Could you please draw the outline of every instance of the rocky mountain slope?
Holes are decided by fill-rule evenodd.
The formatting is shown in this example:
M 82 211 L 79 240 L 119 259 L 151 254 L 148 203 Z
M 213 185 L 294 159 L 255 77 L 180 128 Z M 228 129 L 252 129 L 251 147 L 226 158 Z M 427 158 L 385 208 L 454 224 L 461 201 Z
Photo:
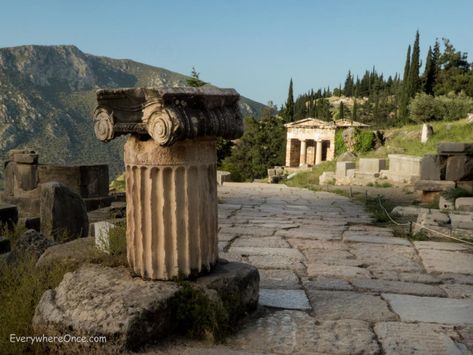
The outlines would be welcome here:
M 28 147 L 39 151 L 41 163 L 109 163 L 111 177 L 122 171 L 122 148 L 125 138 L 118 139 L 106 144 L 100 142 L 95 138 L 92 121 L 92 113 L 95 106 L 95 89 L 102 88 L 144 86 L 185 86 L 187 77 L 171 71 L 128 60 L 119 60 L 82 53 L 76 46 L 36 46 L 31 45 L 9 48 L 0 48 L 0 159 L 4 159 L 8 150 L 21 147 Z M 240 104 L 244 115 L 258 115 L 264 105 L 242 97 Z

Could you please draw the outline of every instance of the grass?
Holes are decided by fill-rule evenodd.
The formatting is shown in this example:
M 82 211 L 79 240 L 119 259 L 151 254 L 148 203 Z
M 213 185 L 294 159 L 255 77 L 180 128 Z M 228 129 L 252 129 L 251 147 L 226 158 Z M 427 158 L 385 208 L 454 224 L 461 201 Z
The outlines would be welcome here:
M 326 161 L 314 167 L 313 167 L 311 171 L 306 171 L 298 173 L 291 179 L 283 181 L 287 186 L 294 187 L 299 187 L 312 189 L 316 189 L 316 187 L 319 183 L 319 178 L 322 173 L 326 171 L 335 171 L 336 161 Z
M 389 154 L 405 154 L 409 155 L 422 156 L 426 154 L 435 154 L 437 151 L 437 144 L 443 142 L 469 142 L 473 141 L 473 125 L 466 122 L 466 118 L 462 120 L 447 122 L 448 121 L 430 122 L 434 130 L 434 134 L 425 144 L 420 142 L 420 135 L 422 128 L 422 124 L 408 125 L 401 128 L 394 128 L 385 130 L 386 141 L 385 146 L 375 151 L 371 151 L 364 154 L 365 157 L 377 157 L 381 158 L 385 157 Z

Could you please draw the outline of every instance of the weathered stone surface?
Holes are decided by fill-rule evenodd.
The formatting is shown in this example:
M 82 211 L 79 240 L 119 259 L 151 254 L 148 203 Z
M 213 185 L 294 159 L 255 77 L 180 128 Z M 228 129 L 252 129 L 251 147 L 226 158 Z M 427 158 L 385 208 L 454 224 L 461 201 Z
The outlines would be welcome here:
M 110 249 L 110 238 L 109 233 L 111 229 L 115 227 L 115 225 L 106 221 L 97 222 L 92 224 L 91 225 L 93 229 L 93 235 L 95 239 L 95 243 L 96 247 L 100 250 L 108 253 Z
M 156 342 L 176 329 L 176 300 L 180 287 L 176 282 L 145 281 L 140 278 L 133 278 L 125 268 L 112 268 L 95 265 L 84 265 L 79 270 L 65 275 L 63 280 L 57 288 L 46 291 L 41 298 L 34 315 L 33 326 L 36 333 L 50 335 L 106 335 L 107 344 L 93 343 L 56 343 L 47 345 L 58 348 L 52 349 L 62 353 L 83 352 L 118 353 L 128 349 L 135 350 L 148 342 Z M 258 298 L 258 271 L 247 265 L 229 263 L 218 267 L 215 273 L 190 284 L 203 290 L 213 302 L 220 303 L 224 297 L 229 297 L 234 303 L 227 311 L 237 313 L 229 314 L 230 318 L 235 319 L 256 306 Z
M 442 143 L 438 144 L 437 148 L 438 154 L 459 154 L 457 153 L 473 154 L 473 144 L 469 143 L 454 143 L 450 142 L 448 143 Z
M 421 136 L 421 143 L 427 143 L 427 142 L 434 133 L 434 131 L 432 125 L 425 123 L 424 123 L 422 127 Z
M 460 197 L 455 200 L 455 209 L 463 211 L 469 211 L 473 212 L 473 197 Z
M 65 243 L 54 245 L 45 250 L 38 260 L 36 266 L 44 266 L 49 265 L 55 262 L 63 262 L 69 264 L 76 264 L 76 265 L 92 261 L 97 258 L 99 253 L 95 247 L 95 239 L 90 237 L 86 238 L 79 238 Z
M 127 184 L 127 249 L 128 261 L 134 272 L 145 278 L 167 280 L 178 277 L 185 278 L 211 270 L 218 258 L 217 229 L 217 199 L 215 139 L 204 138 L 180 141 L 168 147 L 163 147 L 151 139 L 141 140 L 137 135 L 131 135 L 126 142 L 124 155 Z
M 345 291 L 349 291 L 353 290 L 353 288 L 348 281 L 341 279 L 333 277 L 321 276 L 313 278 L 304 278 L 303 281 L 304 288 L 308 290 L 312 289 L 331 290 Z
M 283 309 L 303 310 L 307 310 L 311 309 L 309 302 L 305 293 L 303 290 L 296 290 L 274 289 L 265 289 L 261 288 L 259 295 L 259 303 L 264 306 Z
M 388 301 L 393 311 L 397 313 L 403 322 L 422 322 L 431 323 L 454 324 L 473 324 L 473 300 L 469 300 L 429 297 L 422 297 L 406 295 L 388 294 L 382 294 L 382 297 Z
M 432 192 L 445 191 L 449 189 L 455 188 L 455 182 L 451 181 L 446 181 L 424 180 L 418 180 L 415 184 L 415 190 L 427 192 Z
M 454 181 L 467 180 L 473 180 L 473 159 L 471 156 L 461 155 L 457 156 L 452 156 L 448 157 L 447 161 L 446 172 L 446 180 Z
M 334 241 L 316 240 L 306 239 L 292 238 L 286 239 L 290 245 L 294 248 L 296 248 L 300 250 L 313 249 L 336 250 L 348 250 L 349 246 L 341 241 Z
M 231 173 L 227 171 L 217 171 L 217 184 L 221 186 L 224 182 L 228 182 L 232 181 L 231 177 Z
M 336 228 L 338 227 L 329 228 L 328 226 L 319 228 L 306 226 L 284 231 L 277 231 L 275 235 L 282 236 L 292 238 L 313 239 L 320 240 L 341 240 L 341 233 L 343 232 L 343 228 Z
M 335 182 L 335 173 L 331 171 L 326 171 L 322 173 L 319 178 L 319 185 L 325 185 L 334 184 Z
M 473 299 L 473 287 L 472 285 L 452 284 L 446 284 L 439 286 L 444 290 L 445 290 L 448 295 L 448 297 L 453 298 L 466 298 Z
M 340 265 L 332 265 L 321 263 L 311 263 L 307 265 L 307 277 L 324 276 L 331 276 L 344 278 L 348 278 L 360 276 L 363 277 L 371 277 L 369 270 L 360 267 Z
M 439 209 L 444 211 L 453 210 L 455 207 L 454 202 L 451 201 L 442 196 L 440 196 L 439 199 Z
M 290 246 L 286 240 L 281 237 L 276 236 L 274 237 L 257 237 L 259 238 L 251 237 L 240 237 L 232 243 L 232 248 L 249 248 L 247 247 L 254 248 L 254 247 L 261 248 L 271 246 L 271 248 L 289 248 Z
M 459 251 L 431 250 L 433 249 L 420 249 L 419 254 L 425 267 L 428 272 L 439 272 L 458 273 L 471 274 L 473 267 L 473 254 L 464 253 Z
M 41 189 L 41 232 L 49 238 L 55 241 L 63 241 L 68 239 L 87 236 L 89 227 L 87 211 L 84 203 L 80 196 L 61 184 L 56 182 L 42 184 Z
M 386 159 L 370 158 L 361 158 L 359 161 L 359 171 L 363 173 L 378 173 L 382 170 L 385 170 L 387 166 L 387 162 Z
M 305 253 L 308 264 L 322 264 L 333 265 L 354 266 L 358 266 L 362 263 L 356 260 L 353 254 L 346 250 L 338 250 L 326 249 L 328 250 L 320 249 L 307 249 L 303 252 Z
M 374 329 L 380 341 L 386 355 L 411 354 L 461 355 L 466 353 L 463 345 L 455 342 L 451 339 L 457 337 L 453 327 L 419 323 L 420 324 L 412 324 L 396 322 L 380 322 L 375 325 Z
M 450 221 L 453 229 L 473 229 L 473 212 L 469 213 L 467 212 L 463 212 L 463 214 L 455 213 L 450 213 L 449 218 L 450 216 Z
M 379 293 L 383 292 L 386 293 L 392 293 L 407 294 L 423 296 L 430 296 L 445 297 L 447 296 L 446 292 L 437 286 L 427 285 L 421 283 L 394 281 L 374 279 L 358 278 L 354 278 L 349 281 L 358 291 L 363 290 Z
M 296 259 L 285 256 L 263 255 L 250 255 L 244 260 L 252 265 L 253 265 L 259 269 L 284 269 L 301 270 L 305 270 L 305 266 L 302 261 L 298 258 Z M 237 254 L 233 253 L 235 255 L 241 256 L 241 254 Z
M 94 116 L 95 132 L 98 139 L 104 141 L 108 141 L 122 134 L 132 133 L 144 135 L 148 134 L 159 144 L 165 146 L 172 145 L 176 141 L 204 136 L 219 136 L 229 139 L 239 138 L 243 133 L 243 122 L 238 104 L 239 95 L 234 89 L 220 89 L 211 87 L 193 88 L 166 88 L 142 88 L 98 90 L 97 95 L 98 106 L 95 111 Z M 195 117 L 192 121 L 187 117 Z
M 435 250 L 458 251 L 465 251 L 472 250 L 472 248 L 467 245 L 459 243 L 449 242 L 444 242 L 422 241 L 413 241 L 414 244 L 417 249 L 430 249 Z
M 303 312 L 286 310 L 269 314 L 255 321 L 247 326 L 233 338 L 228 340 L 228 344 L 233 348 L 249 351 L 260 351 L 265 353 L 290 354 L 377 354 L 379 349 L 374 336 L 367 322 L 356 320 L 324 321 L 318 322 L 312 317 Z
M 460 335 L 461 337 L 461 343 L 465 345 L 472 354 L 473 352 L 473 326 L 460 326 L 455 328 Z
M 260 277 L 260 287 L 266 289 L 296 289 L 300 288 L 299 280 L 296 274 L 292 270 L 270 269 L 259 269 Z
M 308 294 L 314 313 L 318 320 L 327 320 L 354 319 L 374 322 L 386 320 L 397 320 L 396 315 L 389 310 L 385 301 L 378 296 L 348 291 L 335 291 L 307 290 Z
M 355 162 L 351 161 L 337 161 L 336 166 L 336 171 L 335 175 L 337 179 L 342 178 L 342 179 L 346 177 L 347 177 L 347 170 L 350 169 L 355 169 Z
M 388 154 L 389 164 L 389 169 L 386 174 L 388 179 L 395 182 L 402 183 L 412 183 L 420 178 L 421 162 L 421 158 L 417 156 L 397 154 Z
M 31 229 L 24 232 L 17 240 L 8 256 L 7 260 L 10 262 L 14 262 L 19 259 L 23 257 L 38 259 L 48 248 L 54 244 L 51 240 L 47 238 L 43 235 L 35 230 Z
M 258 255 L 265 256 L 284 257 L 293 260 L 305 260 L 304 256 L 301 252 L 296 249 L 288 248 L 258 247 L 235 247 L 232 245 L 229 250 L 231 252 L 246 256 L 251 256 Z
M 424 155 L 421 161 L 420 166 L 420 180 L 441 180 L 445 179 L 446 165 L 446 158 L 438 155 Z
M 348 231 L 343 234 L 343 242 L 360 242 L 380 244 L 404 245 L 409 246 L 411 245 L 409 241 L 405 239 L 403 239 L 396 237 L 382 236 L 357 232 Z

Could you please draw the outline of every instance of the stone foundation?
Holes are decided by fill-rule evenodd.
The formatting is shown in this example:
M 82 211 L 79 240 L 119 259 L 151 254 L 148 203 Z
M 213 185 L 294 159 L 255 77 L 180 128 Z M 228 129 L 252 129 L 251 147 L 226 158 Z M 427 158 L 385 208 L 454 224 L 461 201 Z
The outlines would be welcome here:
M 177 278 L 183 278 L 209 271 L 218 259 L 217 222 L 216 157 L 215 139 L 202 138 L 180 141 L 171 146 L 165 147 L 161 146 L 151 139 L 141 140 L 132 134 L 125 145 L 125 159 L 127 190 L 127 256 L 130 265 L 135 272 L 144 278 L 166 280 Z
M 182 326 L 192 324 L 205 327 L 205 325 L 196 324 L 197 320 L 192 318 L 192 314 L 178 313 L 193 306 L 198 311 L 214 312 L 221 317 L 215 317 L 215 329 L 224 329 L 256 308 L 258 303 L 259 285 L 259 273 L 255 267 L 245 264 L 221 261 L 211 275 L 199 278 L 194 282 L 188 282 L 187 290 L 183 290 L 184 286 L 174 282 L 148 281 L 132 277 L 127 269 L 106 267 L 98 265 L 85 265 L 75 272 L 66 274 L 57 288 L 46 291 L 41 298 L 35 312 L 33 326 L 35 334 L 51 336 L 63 336 L 67 334 L 75 336 L 105 336 L 107 341 L 103 343 L 56 342 L 46 344 L 48 353 L 108 353 L 121 353 L 140 349 L 146 344 L 159 342 L 163 338 L 174 332 L 185 331 Z M 190 298 L 188 286 L 205 297 Z

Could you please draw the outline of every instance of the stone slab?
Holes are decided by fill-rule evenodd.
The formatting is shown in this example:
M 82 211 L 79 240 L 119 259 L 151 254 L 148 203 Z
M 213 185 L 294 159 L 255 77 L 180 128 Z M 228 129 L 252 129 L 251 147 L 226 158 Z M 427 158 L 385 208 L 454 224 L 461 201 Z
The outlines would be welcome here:
M 456 210 L 465 211 L 469 211 L 473 212 L 473 197 L 460 197 L 455 200 L 455 208 Z
M 307 290 L 308 296 L 313 308 L 314 314 L 318 320 L 327 320 L 354 319 L 375 322 L 386 320 L 397 320 L 396 315 L 389 310 L 386 302 L 379 296 L 348 291 L 335 291 L 313 290 Z
M 412 244 L 408 240 L 396 237 L 391 237 L 374 235 L 366 234 L 361 234 L 358 232 L 345 232 L 343 235 L 343 241 L 346 242 L 358 242 L 358 243 L 362 242 L 367 243 L 383 244 L 402 245 L 409 246 Z
M 447 284 L 439 286 L 448 294 L 448 297 L 453 298 L 464 298 L 473 299 L 473 285 L 453 284 Z
M 359 291 L 367 291 L 379 293 L 390 293 L 407 294 L 423 296 L 429 296 L 446 297 L 447 295 L 445 291 L 439 287 L 420 283 L 396 281 L 361 278 L 354 278 L 349 281 Z
M 309 302 L 305 293 L 303 290 L 294 290 L 272 289 L 265 289 L 261 288 L 259 294 L 259 304 L 268 307 L 284 309 L 303 310 L 307 310 L 311 309 Z
M 303 285 L 305 289 L 310 290 L 314 289 L 329 290 L 345 291 L 349 291 L 353 290 L 353 288 L 348 281 L 339 278 L 323 276 L 320 276 L 312 278 L 303 278 Z
M 285 310 L 268 314 L 261 318 L 255 320 L 248 325 L 234 337 L 227 342 L 230 347 L 251 352 L 258 351 L 273 354 L 379 354 L 379 349 L 374 334 L 371 330 L 368 323 L 360 320 L 319 321 L 304 312 Z
M 392 310 L 398 314 L 403 322 L 419 322 L 449 324 L 473 324 L 473 300 L 468 300 L 432 297 L 421 297 L 408 295 L 386 294 L 382 294 L 382 297 L 389 302 Z
M 296 289 L 301 288 L 299 283 L 299 279 L 295 273 L 291 270 L 271 269 L 259 269 L 260 277 L 260 287 L 263 289 Z
M 381 322 L 374 325 L 374 330 L 378 337 L 386 355 L 411 354 L 459 355 L 466 354 L 464 345 L 454 342 L 452 338 L 458 338 L 452 326 L 445 326 L 430 324 L 410 324 L 398 322 Z
M 471 274 L 473 269 L 473 254 L 457 251 L 434 250 L 424 249 L 420 249 L 419 254 L 425 267 L 428 272 L 450 273 Z
M 467 251 L 469 250 L 473 252 L 473 246 L 471 247 L 465 244 L 460 243 L 448 242 L 421 241 L 414 241 L 413 243 L 417 249 L 445 250 L 446 251 Z
M 17 223 L 19 217 L 18 210 L 17 206 L 9 204 L 1 203 L 0 206 L 0 227 L 4 226 L 11 230 L 12 230 Z
M 471 156 L 461 155 L 455 156 L 449 156 L 447 160 L 446 175 L 446 180 L 455 181 L 465 180 L 468 181 L 473 178 L 473 159 Z
M 39 258 L 36 264 L 39 267 L 50 265 L 53 263 L 58 262 L 65 263 L 71 265 L 78 265 L 96 260 L 99 257 L 100 253 L 95 246 L 95 239 L 91 236 L 86 238 L 79 238 L 65 243 L 54 245 L 45 250 L 45 251 Z
M 307 264 L 307 268 L 306 272 L 308 277 L 325 276 L 331 276 L 343 278 L 362 277 L 371 277 L 369 270 L 360 267 L 339 265 L 332 265 L 320 263 L 311 263 Z
M 363 158 L 359 159 L 359 171 L 362 173 L 379 173 L 381 169 L 382 170 L 385 170 L 387 166 L 387 162 L 386 159 L 370 158 Z
M 307 249 L 303 251 L 306 258 L 308 264 L 317 264 L 315 263 L 331 265 L 354 266 L 359 266 L 362 264 L 360 261 L 356 260 L 353 254 L 346 250 L 326 249 Z
M 71 273 L 67 273 L 57 288 L 47 290 L 42 296 L 36 308 L 33 320 L 34 333 L 50 336 L 69 334 L 79 336 L 107 336 L 107 343 L 48 343 L 51 352 L 66 353 L 121 353 L 127 350 L 136 350 L 148 343 L 155 342 L 171 333 L 178 326 L 176 314 L 178 303 L 174 300 L 177 296 L 182 303 L 185 298 L 178 295 L 182 286 L 175 282 L 146 281 L 130 275 L 129 271 L 123 267 L 113 268 L 88 264 Z M 249 265 L 234 263 L 219 263 L 213 273 L 191 282 L 189 286 L 201 289 L 216 308 L 216 304 L 225 305 L 222 300 L 230 298 L 232 302 L 231 307 L 225 308 L 230 319 L 237 319 L 256 307 L 258 298 L 258 271 Z
M 350 246 L 340 241 L 336 241 L 314 240 L 308 239 L 292 238 L 286 239 L 290 245 L 294 248 L 301 250 L 312 249 L 335 250 L 348 250 Z
M 456 143 L 450 142 L 448 143 L 442 143 L 438 144 L 437 148 L 438 154 L 459 154 L 457 153 L 473 154 L 473 144 L 469 143 Z
M 240 247 L 232 245 L 229 250 L 230 252 L 242 255 L 243 256 L 251 256 L 258 255 L 265 256 L 284 257 L 293 260 L 304 260 L 304 256 L 299 250 L 291 248 L 284 248 L 262 247 Z
M 430 192 L 434 192 L 445 191 L 450 189 L 455 188 L 456 185 L 454 181 L 446 181 L 426 180 L 418 180 L 415 184 L 415 190 L 419 191 Z
M 460 214 L 452 213 L 450 214 L 450 218 L 451 224 L 453 229 L 473 229 L 473 212 L 467 213 L 469 212 L 463 212 L 466 214 Z
M 272 248 L 290 248 L 290 246 L 286 240 L 278 236 L 273 237 L 238 237 L 232 244 L 232 248 L 242 247 L 243 248 L 252 247 L 250 248 L 257 247 L 262 248 L 270 246 Z

